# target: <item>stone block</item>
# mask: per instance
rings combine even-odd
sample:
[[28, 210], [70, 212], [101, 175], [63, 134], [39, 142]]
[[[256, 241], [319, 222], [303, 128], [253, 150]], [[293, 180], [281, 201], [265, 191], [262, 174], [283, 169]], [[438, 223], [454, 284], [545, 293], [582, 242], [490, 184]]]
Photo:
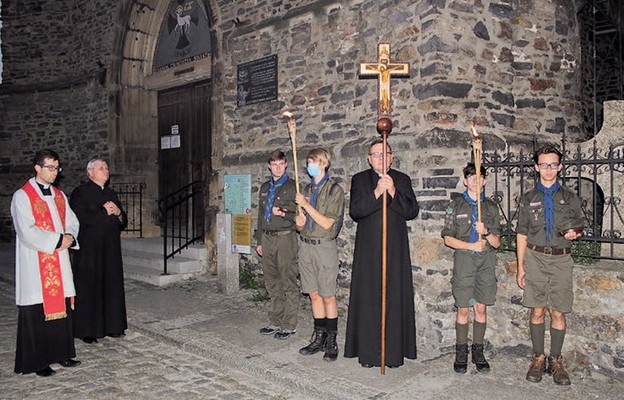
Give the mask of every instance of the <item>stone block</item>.
[[556, 81], [553, 79], [530, 78], [529, 78], [530, 86], [532, 91], [544, 91], [548, 89], [555, 89], [557, 85]]
[[490, 36], [487, 28], [483, 22], [479, 21], [473, 28], [473, 32], [477, 37], [485, 40], [488, 41], [490, 40]]
[[473, 86], [474, 85], [468, 83], [446, 82], [437, 82], [431, 85], [423, 84], [415, 85], [412, 90], [413, 95], [420, 100], [426, 99], [431, 97], [438, 96], [457, 98], [466, 98]]
[[513, 7], [509, 4], [491, 2], [487, 10], [494, 16], [498, 18], [510, 20], [514, 16]]
[[613, 291], [618, 290], [622, 288], [622, 283], [618, 279], [614, 277], [596, 276], [592, 276], [581, 279], [581, 283], [586, 286], [596, 291], [600, 292]]

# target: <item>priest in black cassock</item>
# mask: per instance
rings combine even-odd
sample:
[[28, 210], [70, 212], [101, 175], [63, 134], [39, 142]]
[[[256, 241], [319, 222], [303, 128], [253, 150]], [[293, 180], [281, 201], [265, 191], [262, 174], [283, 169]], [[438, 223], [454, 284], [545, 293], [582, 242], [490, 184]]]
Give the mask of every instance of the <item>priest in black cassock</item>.
[[121, 249], [120, 232], [127, 224], [127, 217], [115, 192], [105, 184], [109, 179], [108, 165], [104, 160], [97, 158], [90, 161], [87, 166], [88, 181], [75, 189], [71, 195], [70, 204], [79, 219], [81, 226], [78, 238], [82, 248], [73, 254], [73, 267], [76, 290], [76, 299], [73, 330], [75, 338], [80, 338], [87, 343], [93, 343], [106, 336], [115, 337], [121, 336], [127, 328], [123, 270]]
[[356, 235], [344, 355], [348, 358], [358, 357], [359, 363], [366, 368], [381, 366], [381, 320], [382, 198], [383, 192], [387, 190], [387, 225], [388, 229], [387, 268], [387, 283], [385, 363], [387, 367], [398, 367], [404, 364], [404, 358], [416, 359], [414, 296], [407, 226], [406, 222], [418, 216], [419, 206], [411, 185], [411, 179], [405, 174], [390, 168], [393, 158], [391, 147], [387, 144], [387, 172], [383, 172], [383, 141], [377, 138], [370, 146], [368, 159], [371, 169], [355, 174], [352, 179], [350, 195], [350, 216], [358, 224]]

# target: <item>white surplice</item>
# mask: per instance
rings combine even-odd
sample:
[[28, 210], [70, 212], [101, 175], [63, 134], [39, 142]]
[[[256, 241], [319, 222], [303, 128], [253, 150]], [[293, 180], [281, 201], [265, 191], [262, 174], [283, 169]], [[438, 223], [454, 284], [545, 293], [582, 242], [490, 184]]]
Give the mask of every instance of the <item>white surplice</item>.
[[[15, 283], [16, 305], [23, 306], [43, 303], [42, 289], [39, 265], [38, 251], [53, 254], [62, 232], [72, 234], [76, 241], [73, 249], [78, 249], [77, 239], [79, 230], [79, 221], [71, 209], [67, 198], [63, 192], [55, 188], [51, 196], [44, 196], [34, 178], [32, 178], [26, 183], [33, 186], [42, 200], [46, 202], [50, 211], [54, 225], [55, 232], [43, 230], [36, 226], [29, 197], [25, 191], [21, 188], [14, 193], [11, 204], [11, 213], [16, 233], [16, 266], [15, 270], [16, 276]], [[65, 299], [76, 295], [68, 250], [59, 251], [60, 266]], [[61, 195], [65, 198], [66, 210], [65, 217], [66, 227], [64, 231], [56, 204], [54, 200], [54, 195]]]

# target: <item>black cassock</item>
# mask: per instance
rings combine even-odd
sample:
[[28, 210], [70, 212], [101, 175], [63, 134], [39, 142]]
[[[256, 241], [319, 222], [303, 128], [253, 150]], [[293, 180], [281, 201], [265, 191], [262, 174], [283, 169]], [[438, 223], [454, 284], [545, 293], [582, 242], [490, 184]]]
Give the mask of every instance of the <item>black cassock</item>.
[[[87, 337], [101, 338], [105, 336], [123, 334], [127, 327], [123, 269], [121, 249], [120, 232], [127, 224], [127, 216], [123, 209], [115, 192], [107, 186], [103, 188], [90, 180], [74, 190], [70, 198], [70, 205], [81, 223], [78, 238], [80, 250], [73, 252], [72, 266], [76, 291], [75, 309], [73, 316], [74, 337], [80, 338]], [[122, 211], [122, 218], [112, 215], [108, 215], [103, 206], [108, 201], [113, 201]]]
[[[360, 363], [381, 366], [381, 278], [382, 196], [375, 200], [374, 191], [380, 176], [371, 168], [352, 177], [350, 197], [350, 216], [357, 223], [357, 227], [350, 293], [345, 349], [345, 358], [357, 357]], [[388, 195], [388, 209], [387, 220], [388, 234], [387, 271], [386, 336], [386, 366], [394, 367], [403, 365], [405, 358], [416, 359], [416, 349], [413, 283], [406, 221], [414, 218], [418, 215], [419, 207], [408, 176], [391, 168], [388, 173], [393, 179], [396, 190], [394, 198]]]

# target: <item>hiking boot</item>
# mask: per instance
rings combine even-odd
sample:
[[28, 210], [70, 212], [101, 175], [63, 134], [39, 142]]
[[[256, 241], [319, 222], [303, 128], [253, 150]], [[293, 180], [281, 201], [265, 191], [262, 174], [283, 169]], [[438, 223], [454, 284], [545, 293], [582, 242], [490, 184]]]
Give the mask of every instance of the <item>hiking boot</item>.
[[455, 349], [456, 347], [456, 357], [453, 366], [455, 372], [460, 373], [467, 373], [468, 355], [468, 344], [456, 344]]
[[540, 382], [546, 369], [546, 360], [544, 354], [535, 354], [532, 360], [528, 371], [526, 375], [526, 380], [533, 382]]
[[484, 348], [483, 344], [472, 344], [472, 362], [476, 367], [477, 372], [490, 372], [490, 366], [484, 356], [483, 352]]
[[264, 335], [273, 335], [280, 330], [280, 327], [278, 326], [273, 325], [269, 325], [260, 329], [259, 332]]
[[328, 332], [326, 341], [325, 352], [322, 360], [330, 362], [336, 360], [338, 355], [337, 336], [337, 332]]
[[568, 371], [565, 368], [563, 364], [563, 358], [560, 354], [560, 356], [549, 356], [548, 359], [547, 373], [552, 375], [554, 383], [558, 385], [570, 385], [571, 382]]
[[326, 349], [327, 335], [327, 331], [325, 327], [321, 328], [315, 328], [310, 340], [310, 344], [304, 347], [299, 350], [299, 354], [304, 355], [311, 355]]
[[274, 337], [275, 339], [284, 340], [288, 339], [290, 336], [296, 333], [296, 329], [291, 330], [285, 329], [279, 329], [276, 333], [275, 331]]

